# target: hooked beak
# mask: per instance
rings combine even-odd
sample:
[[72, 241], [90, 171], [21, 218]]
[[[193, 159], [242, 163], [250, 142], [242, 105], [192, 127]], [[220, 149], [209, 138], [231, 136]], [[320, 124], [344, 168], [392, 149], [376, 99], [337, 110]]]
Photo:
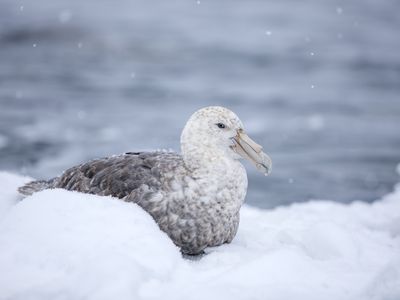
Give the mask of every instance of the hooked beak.
[[232, 149], [243, 158], [248, 160], [255, 165], [258, 170], [263, 173], [267, 176], [271, 171], [272, 166], [272, 162], [269, 156], [262, 151], [262, 147], [256, 143], [241, 129], [239, 129], [236, 136], [232, 138], [234, 145], [231, 146]]

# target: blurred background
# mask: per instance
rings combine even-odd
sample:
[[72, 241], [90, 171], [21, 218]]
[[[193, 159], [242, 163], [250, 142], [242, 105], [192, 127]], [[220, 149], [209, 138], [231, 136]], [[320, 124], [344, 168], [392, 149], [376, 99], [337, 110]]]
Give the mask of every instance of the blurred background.
[[396, 0], [296, 1], [236, 0], [178, 0], [164, 1], [142, 0], [40, 0], [32, 1], [0, 0], [0, 170], [7, 170], [40, 178], [51, 178], [69, 167], [92, 158], [130, 151], [170, 148], [179, 151], [180, 132], [191, 112], [208, 105], [224, 105], [235, 111], [243, 121], [249, 134], [264, 147], [273, 159], [274, 167], [270, 177], [261, 176], [248, 164], [249, 188], [247, 203], [265, 208], [313, 199], [329, 199], [342, 202], [357, 200], [370, 202], [391, 191], [398, 178], [395, 171], [400, 159], [400, 2]]

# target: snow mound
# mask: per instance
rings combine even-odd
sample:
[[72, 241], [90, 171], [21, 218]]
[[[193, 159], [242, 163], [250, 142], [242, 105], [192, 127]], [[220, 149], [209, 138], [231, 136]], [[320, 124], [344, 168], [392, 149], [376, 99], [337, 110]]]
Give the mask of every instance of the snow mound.
[[242, 210], [239, 232], [231, 244], [209, 249], [207, 255], [197, 260], [184, 259], [177, 248], [144, 211], [135, 205], [107, 197], [102, 197], [60, 190], [49, 190], [38, 193], [21, 201], [15, 189], [28, 179], [5, 173], [0, 174], [0, 299], [229, 299], [400, 299], [400, 189], [373, 204], [355, 202], [349, 206], [327, 201], [317, 201], [266, 211], [245, 206]]
[[20, 176], [0, 171], [0, 220], [7, 213], [9, 209], [18, 202], [22, 200], [22, 196], [19, 195], [16, 191], [18, 187], [32, 180], [32, 178]]

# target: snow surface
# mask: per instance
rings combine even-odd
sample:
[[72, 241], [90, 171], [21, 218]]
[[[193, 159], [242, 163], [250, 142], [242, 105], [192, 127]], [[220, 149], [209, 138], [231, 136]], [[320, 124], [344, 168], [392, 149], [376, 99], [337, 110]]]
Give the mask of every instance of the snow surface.
[[400, 188], [373, 204], [357, 202], [347, 205], [326, 201], [313, 201], [267, 211], [244, 206], [242, 210], [240, 227], [237, 236], [231, 244], [208, 250], [208, 254], [197, 260], [183, 259], [179, 251], [146, 213], [135, 205], [110, 198], [59, 190], [43, 191], [21, 201], [14, 189], [29, 179], [6, 173], [0, 173], [0, 299], [161, 299], [386, 299], [400, 299]]

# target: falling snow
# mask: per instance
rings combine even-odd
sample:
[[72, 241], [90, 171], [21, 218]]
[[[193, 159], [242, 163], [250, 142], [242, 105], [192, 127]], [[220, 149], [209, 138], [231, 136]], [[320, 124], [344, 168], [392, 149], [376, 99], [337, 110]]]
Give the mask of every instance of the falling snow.
[[62, 11], [59, 15], [59, 19], [60, 23], [65, 23], [69, 22], [72, 16], [71, 12], [69, 10], [66, 10]]

